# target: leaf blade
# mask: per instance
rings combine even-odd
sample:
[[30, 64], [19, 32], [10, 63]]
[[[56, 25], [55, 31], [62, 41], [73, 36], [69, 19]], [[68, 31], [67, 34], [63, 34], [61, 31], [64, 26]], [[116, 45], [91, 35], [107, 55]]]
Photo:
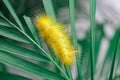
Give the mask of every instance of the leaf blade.
[[61, 80], [65, 80], [63, 77], [53, 72], [43, 68], [32, 63], [27, 61], [14, 56], [9, 54], [5, 52], [0, 52], [1, 56], [0, 54], [0, 62], [12, 67], [22, 71], [26, 72], [35, 76], [39, 78], [41, 78], [41, 77], [46, 79]]
[[6, 21], [0, 17], [0, 26], [12, 27], [14, 27]]
[[90, 0], [90, 35], [91, 45], [90, 49], [91, 47], [91, 80], [94, 80], [94, 75], [95, 61], [95, 28], [96, 24], [95, 21], [96, 7], [96, 0]]
[[117, 35], [117, 40], [115, 46], [114, 53], [112, 61], [110, 73], [109, 78], [109, 80], [113, 80], [113, 76], [115, 64], [117, 52], [119, 48], [120, 36], [120, 29], [119, 32]]
[[[69, 14], [71, 27], [72, 37], [72, 38], [74, 45], [74, 49], [78, 51], [78, 47], [77, 39], [75, 25], [75, 17], [74, 17], [75, 15], [74, 11], [75, 13], [74, 8], [74, 2], [76, 1], [72, 0], [69, 0], [69, 6], [70, 10]], [[78, 76], [80, 80], [82, 80], [82, 76], [81, 72], [80, 68], [81, 70], [80, 61], [80, 56], [79, 52], [77, 52], [76, 57], [77, 70], [78, 68], [77, 72], [78, 70]]]
[[10, 0], [2, 0], [3, 2], [6, 6], [10, 12], [16, 22], [20, 28], [24, 31], [23, 25], [22, 24], [20, 20], [12, 7], [9, 1]]
[[53, 8], [52, 0], [43, 0], [44, 7], [46, 12], [48, 16], [51, 16], [56, 22], [56, 17], [55, 12]]
[[21, 56], [27, 58], [39, 61], [43, 61], [47, 62], [51, 61], [46, 57], [42, 55], [31, 50], [25, 48], [17, 45], [13, 43], [9, 42], [5, 40], [1, 40], [0, 38], [0, 50], [10, 53]]
[[30, 41], [24, 36], [14, 30], [12, 29], [14, 28], [3, 27], [5, 26], [0, 26], [0, 35], [8, 38], [11, 39], [25, 43], [30, 43]]
[[30, 30], [30, 31], [32, 34], [37, 43], [41, 45], [39, 41], [39, 38], [34, 26], [32, 23], [32, 20], [28, 17], [24, 15], [25, 16], [23, 16], [25, 21], [27, 25]]

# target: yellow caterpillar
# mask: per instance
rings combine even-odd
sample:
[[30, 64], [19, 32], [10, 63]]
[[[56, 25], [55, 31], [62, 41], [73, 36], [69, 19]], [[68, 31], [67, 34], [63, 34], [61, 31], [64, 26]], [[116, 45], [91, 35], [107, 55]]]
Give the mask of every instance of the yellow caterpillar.
[[40, 35], [45, 39], [47, 43], [53, 50], [57, 56], [63, 63], [63, 64], [68, 65], [70, 65], [72, 63], [74, 54], [77, 52], [75, 51], [74, 51], [68, 36], [66, 34], [62, 24], [56, 22], [52, 20], [53, 19], [46, 15], [38, 15], [35, 19], [35, 25], [37, 29], [38, 30]]

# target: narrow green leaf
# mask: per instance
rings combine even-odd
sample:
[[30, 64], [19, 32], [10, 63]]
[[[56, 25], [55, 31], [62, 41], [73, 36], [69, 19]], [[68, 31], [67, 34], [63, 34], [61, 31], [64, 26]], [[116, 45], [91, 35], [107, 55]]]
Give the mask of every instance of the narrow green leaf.
[[6, 21], [1, 17], [0, 18], [0, 26], [12, 27], [14, 27]]
[[72, 80], [73, 80], [71, 71], [71, 67], [69, 66], [64, 66], [67, 74], [70, 78]]
[[[88, 54], [90, 51], [90, 41], [89, 37], [91, 36], [87, 36], [84, 40], [78, 40], [78, 44], [82, 47], [82, 51], [80, 57], [80, 58], [81, 72], [86, 74], [81, 77], [84, 77], [85, 75], [85, 80], [88, 80], [88, 77], [90, 73], [90, 54]], [[79, 77], [76, 79], [79, 80]], [[88, 32], [87, 34], [89, 34]], [[87, 45], [87, 46], [86, 47], [86, 45]], [[86, 67], [85, 68], [85, 66], [86, 66]]]
[[46, 12], [48, 16], [52, 17], [56, 22], [56, 17], [55, 12], [53, 8], [52, 0], [43, 0], [43, 4]]
[[25, 77], [14, 74], [6, 73], [0, 72], [0, 80], [33, 80], [31, 79], [25, 78]]
[[33, 63], [27, 61], [14, 56], [9, 54], [10, 53], [7, 53], [3, 51], [4, 52], [0, 52], [0, 62], [5, 64], [14, 68], [28, 73], [29, 74], [33, 75], [39, 78], [43, 78], [53, 80], [66, 80], [61, 76], [60, 75], [48, 70], [41, 67]]
[[38, 35], [33, 24], [32, 23], [31, 19], [29, 17], [25, 16], [23, 16], [26, 23], [32, 34], [36, 42], [41, 45], [39, 39]]
[[[107, 62], [113, 59], [113, 56], [114, 56], [114, 51], [116, 47], [115, 46], [117, 45], [115, 43], [117, 40], [118, 39], [118, 36], [117, 36], [119, 34], [119, 29], [116, 30], [114, 35], [113, 38], [110, 40], [110, 44], [104, 60], [105, 59], [103, 63], [103, 64], [100, 72], [100, 76], [102, 76], [103, 73], [104, 73], [104, 70], [105, 72], [108, 71], [107, 73], [109, 73], [109, 70], [110, 70], [110, 64], [112, 64], [111, 62], [110, 64], [107, 64], [107, 66], [109, 66], [109, 68], [107, 70], [105, 69], [106, 66], [105, 66]], [[104, 69], [105, 69], [105, 70]], [[106, 70], [106, 71], [105, 70]]]
[[110, 73], [109, 78], [109, 80], [113, 80], [113, 76], [115, 64], [115, 60], [116, 58], [117, 52], [119, 48], [120, 35], [120, 30], [119, 33], [117, 35], [117, 40], [115, 45], [114, 54], [112, 61]]
[[[76, 34], [75, 23], [75, 15], [74, 11], [75, 13], [74, 6], [74, 2], [76, 1], [72, 0], [69, 0], [69, 4], [70, 12], [70, 19], [71, 27], [72, 37], [74, 45], [75, 50], [78, 50], [78, 46]], [[79, 79], [82, 80], [81, 68], [80, 63], [80, 56], [79, 51], [76, 55], [76, 61], [77, 67], [78, 71], [77, 69], [78, 73]]]
[[97, 27], [95, 37], [95, 44], [96, 42], [95, 47], [95, 66], [96, 68], [96, 63], [99, 56], [98, 55], [100, 49], [100, 45], [104, 36], [105, 36], [104, 31], [103, 27], [104, 29], [104, 24], [100, 24], [102, 25], [97, 25]]
[[16, 14], [9, 1], [10, 0], [2, 0], [10, 12], [16, 22], [20, 28], [24, 31], [23, 25], [22, 24], [20, 20]]
[[94, 71], [95, 65], [95, 61], [94, 58], [95, 60], [94, 54], [95, 56], [95, 28], [96, 24], [95, 21], [96, 7], [96, 0], [90, 0], [90, 29], [91, 43], [91, 80], [94, 80]]
[[0, 26], [0, 35], [8, 38], [11, 39], [22, 42], [26, 43], [30, 43], [30, 41], [24, 36], [16, 31], [14, 30], [16, 29], [6, 27], [4, 26]]
[[12, 26], [15, 28], [16, 28], [18, 27], [14, 24], [3, 15], [1, 11], [0, 13], [0, 17], [2, 18]]
[[25, 48], [17, 45], [14, 43], [9, 42], [6, 40], [4, 40], [0, 39], [0, 50], [10, 53], [21, 56], [27, 58], [29, 58], [35, 60], [42, 61], [49, 62], [50, 60], [44, 56], [31, 50]]
[[[36, 31], [31, 19], [29, 18], [31, 17], [28, 17], [24, 15], [25, 16], [23, 16], [26, 23], [29, 29], [33, 39], [42, 47], [42, 43], [41, 45], [39, 38], [37, 31]], [[34, 45], [33, 45], [36, 52], [40, 52], [39, 48]]]
[[[61, 67], [61, 63], [59, 59], [57, 57], [52, 49], [48, 46], [49, 47], [47, 47], [54, 61]], [[55, 71], [60, 74], [61, 73], [59, 69], [55, 66]]]

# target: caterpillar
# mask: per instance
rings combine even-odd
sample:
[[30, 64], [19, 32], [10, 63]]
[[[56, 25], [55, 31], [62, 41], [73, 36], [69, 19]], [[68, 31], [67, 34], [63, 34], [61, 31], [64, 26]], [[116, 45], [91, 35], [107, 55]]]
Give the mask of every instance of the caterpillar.
[[66, 33], [65, 29], [64, 28], [63, 24], [58, 23], [60, 22], [54, 22], [56, 21], [52, 20], [52, 18], [44, 14], [36, 16], [35, 21], [34, 19], [35, 25], [40, 35], [44, 38], [46, 42], [49, 46], [52, 50], [53, 48], [53, 50], [58, 58], [59, 58], [62, 63], [66, 65], [70, 65], [73, 61], [74, 54], [77, 52], [74, 50], [70, 41], [70, 39]]

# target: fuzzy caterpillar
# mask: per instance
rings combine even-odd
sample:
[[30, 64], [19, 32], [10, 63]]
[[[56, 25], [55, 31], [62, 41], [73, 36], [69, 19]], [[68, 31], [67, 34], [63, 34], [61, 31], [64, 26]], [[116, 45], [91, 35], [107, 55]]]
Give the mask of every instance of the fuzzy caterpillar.
[[66, 65], [70, 65], [72, 63], [74, 55], [76, 52], [77, 51], [74, 51], [71, 43], [68, 36], [66, 34], [62, 24], [59, 23], [52, 20], [53, 19], [46, 15], [38, 15], [35, 19], [35, 25], [37, 29], [38, 30], [40, 35], [45, 39], [47, 43], [53, 50], [57, 56], [61, 61], [62, 63]]

